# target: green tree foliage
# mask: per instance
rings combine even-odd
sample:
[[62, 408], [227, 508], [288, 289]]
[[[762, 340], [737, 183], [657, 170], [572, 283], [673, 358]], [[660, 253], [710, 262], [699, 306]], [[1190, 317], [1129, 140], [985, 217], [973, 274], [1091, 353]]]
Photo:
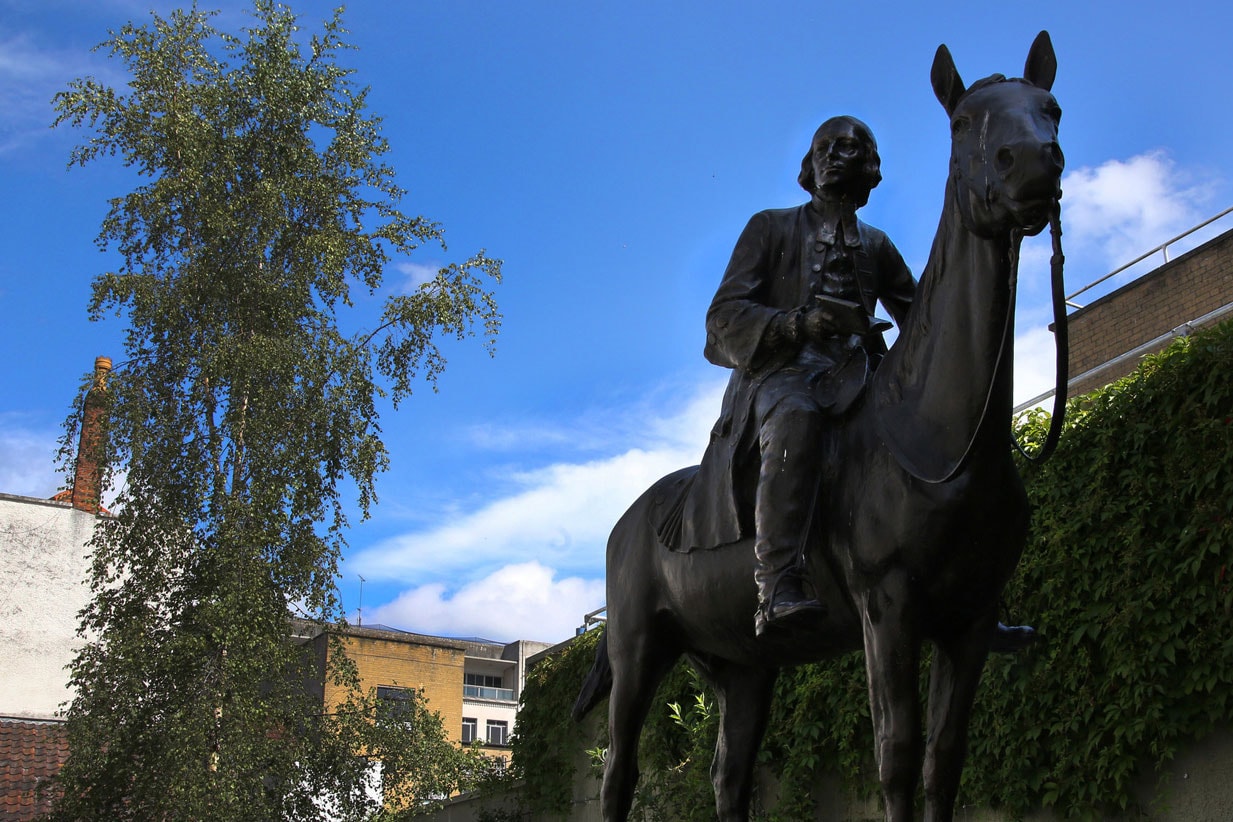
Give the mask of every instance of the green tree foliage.
[[[440, 341], [474, 335], [477, 324], [491, 347], [501, 319], [488, 286], [500, 280], [500, 262], [483, 254], [442, 267], [431, 283], [385, 298], [383, 313], [358, 334], [344, 331], [355, 288], [381, 294], [385, 266], [426, 243], [442, 243], [441, 227], [428, 219], [404, 215], [379, 122], [338, 57], [346, 47], [340, 11], [310, 35], [287, 8], [257, 0], [251, 24], [237, 36], [216, 30], [197, 8], [118, 29], [99, 47], [124, 64], [132, 78], [123, 90], [80, 78], [55, 97], [57, 121], [89, 132], [70, 160], [76, 166], [118, 155], [140, 184], [111, 201], [97, 243], [119, 252], [119, 266], [95, 279], [89, 313], [95, 320], [111, 312], [127, 320], [126, 355], [110, 381], [109, 481], [118, 487], [114, 518], [101, 520], [94, 537], [93, 600], [82, 614], [86, 645], [71, 670], [77, 696], [67, 714], [72, 753], [63, 773], [62, 818], [135, 819], [310, 819], [319, 817], [319, 797], [334, 796], [345, 816], [373, 810], [361, 791], [362, 766], [353, 755], [371, 728], [415, 730], [414, 723], [382, 721], [374, 700], [355, 692], [346, 709], [327, 716], [303, 688], [305, 656], [288, 638], [291, 612], [322, 623], [342, 619], [335, 583], [352, 484], [364, 517], [374, 499], [374, 478], [387, 464], [376, 407], [379, 398], [405, 399], [419, 375], [434, 387], [445, 362]], [[450, 788], [420, 774], [432, 763], [388, 755], [384, 781], [417, 783], [426, 796]], [[326, 673], [354, 690], [355, 672], [344, 664]], [[387, 736], [361, 748], [395, 750]]]
[[[1011, 818], [1045, 807], [1064, 818], [1134, 817], [1169, 797], [1151, 795], [1152, 780], [1183, 745], [1233, 722], [1233, 383], [1233, 322], [1176, 342], [1164, 353], [1146, 359], [1133, 376], [1071, 402], [1062, 442], [1050, 462], [1020, 465], [1033, 508], [1032, 530], [1017, 575], [1004, 593], [1009, 613], [1040, 628], [1039, 644], [1017, 655], [990, 657], [975, 706], [960, 805], [1003, 809]], [[878, 792], [863, 661], [857, 654], [782, 672], [760, 761], [779, 778], [780, 795], [765, 816], [773, 821], [813, 818], [811, 791], [824, 774], [837, 774], [850, 795], [868, 797]], [[703, 777], [715, 736], [713, 723], [680, 707], [706, 703], [706, 690], [680, 667], [662, 685], [643, 735], [641, 797], [656, 819], [655, 809], [668, 801], [678, 808], [710, 808], [710, 788]], [[518, 733], [527, 740], [564, 738], [562, 725], [589, 661], [562, 658], [535, 691], [528, 690]], [[548, 810], [565, 789], [561, 751], [523, 744], [514, 751], [530, 793]], [[1035, 411], [1018, 421], [1019, 439], [1039, 445], [1048, 427], [1048, 415]], [[552, 750], [552, 767], [541, 767], [545, 750]], [[549, 709], [528, 710], [541, 699]]]

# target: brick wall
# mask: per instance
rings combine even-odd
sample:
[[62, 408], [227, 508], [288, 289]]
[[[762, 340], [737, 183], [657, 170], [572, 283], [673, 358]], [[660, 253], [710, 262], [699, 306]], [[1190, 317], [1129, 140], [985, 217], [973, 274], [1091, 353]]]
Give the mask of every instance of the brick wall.
[[[1232, 229], [1074, 312], [1069, 317], [1070, 355], [1068, 360], [1072, 379], [1184, 324], [1233, 301], [1233, 233]], [[1071, 387], [1070, 394], [1075, 396], [1111, 382], [1132, 372], [1138, 363], [1134, 360], [1103, 371]]]
[[[352, 627], [343, 639], [347, 656], [355, 663], [362, 692], [382, 686], [423, 689], [429, 708], [441, 715], [448, 738], [454, 741], [461, 740], [464, 656], [466, 647], [461, 643], [434, 637], [364, 628]], [[334, 684], [326, 683], [324, 693], [325, 705], [333, 707], [345, 696]]]

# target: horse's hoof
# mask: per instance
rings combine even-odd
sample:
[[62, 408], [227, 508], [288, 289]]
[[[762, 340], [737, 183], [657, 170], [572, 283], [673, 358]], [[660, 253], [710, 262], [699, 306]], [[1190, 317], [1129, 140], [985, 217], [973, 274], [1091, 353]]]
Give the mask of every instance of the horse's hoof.
[[996, 629], [990, 645], [990, 651], [996, 653], [1015, 653], [1027, 648], [1038, 639], [1036, 630], [1030, 626], [1007, 626], [999, 622]]

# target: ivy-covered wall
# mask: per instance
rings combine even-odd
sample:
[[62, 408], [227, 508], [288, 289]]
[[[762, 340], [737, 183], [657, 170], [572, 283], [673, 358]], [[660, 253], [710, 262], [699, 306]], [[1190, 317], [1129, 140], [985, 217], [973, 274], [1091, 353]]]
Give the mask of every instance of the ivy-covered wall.
[[[971, 746], [960, 800], [963, 805], [1002, 809], [1013, 816], [1044, 807], [1062, 817], [1096, 819], [1136, 812], [1135, 781], [1165, 765], [1181, 747], [1233, 722], [1233, 329], [1231, 323], [1177, 341], [1123, 381], [1072, 401], [1061, 446], [1049, 463], [1020, 466], [1034, 508], [1033, 529], [1018, 572], [1004, 595], [1010, 619], [1039, 626], [1041, 642], [1019, 655], [990, 658], [971, 725]], [[766, 819], [801, 819], [812, 802], [808, 792], [823, 774], [838, 774], [851, 794], [864, 797], [876, 791], [863, 661], [854, 655], [783, 672], [761, 761], [780, 778], [780, 797]], [[514, 751], [515, 768], [526, 780], [525, 803], [540, 812], [565, 812], [576, 751], [592, 747], [599, 757], [605, 739], [584, 739], [568, 713], [594, 652], [595, 636], [588, 635], [529, 675]], [[643, 805], [660, 819], [713, 819], [707, 773], [715, 723], [708, 694], [683, 665], [665, 684], [644, 736]], [[1037, 411], [1017, 423], [1020, 440], [1040, 442], [1048, 416]]]

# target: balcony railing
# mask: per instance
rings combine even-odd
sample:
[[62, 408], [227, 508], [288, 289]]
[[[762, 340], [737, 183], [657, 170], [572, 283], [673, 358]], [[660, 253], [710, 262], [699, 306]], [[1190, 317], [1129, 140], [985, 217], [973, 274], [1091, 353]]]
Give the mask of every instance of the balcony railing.
[[469, 685], [463, 685], [464, 697], [501, 701], [509, 701], [511, 702], [515, 700], [513, 689], [497, 688]]

